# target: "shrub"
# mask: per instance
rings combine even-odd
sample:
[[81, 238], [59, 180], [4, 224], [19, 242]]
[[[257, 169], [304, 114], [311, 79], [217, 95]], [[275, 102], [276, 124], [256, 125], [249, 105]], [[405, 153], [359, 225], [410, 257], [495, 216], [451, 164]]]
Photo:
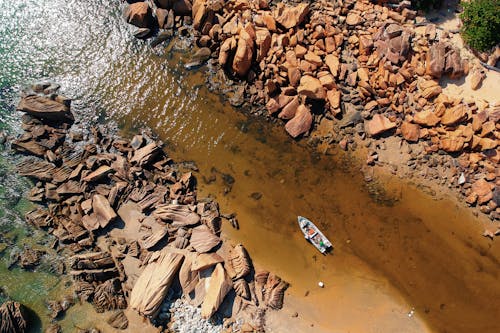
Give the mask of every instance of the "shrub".
[[461, 2], [464, 10], [460, 17], [463, 23], [463, 26], [461, 31], [464, 41], [471, 47], [480, 51], [486, 51], [500, 42], [500, 0], [470, 0], [470, 2]]

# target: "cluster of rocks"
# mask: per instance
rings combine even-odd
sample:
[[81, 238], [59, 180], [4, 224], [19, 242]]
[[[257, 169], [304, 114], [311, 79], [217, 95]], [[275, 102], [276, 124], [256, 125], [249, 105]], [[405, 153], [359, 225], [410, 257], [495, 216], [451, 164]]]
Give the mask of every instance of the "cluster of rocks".
[[[345, 147], [354, 133], [364, 141], [392, 135], [399, 136], [409, 144], [422, 146], [425, 154], [448, 153], [451, 157], [461, 156], [455, 180], [462, 176], [460, 183], [461, 192], [469, 205], [477, 205], [495, 221], [500, 217], [497, 165], [500, 155], [498, 148], [500, 105], [490, 105], [483, 101], [464, 100], [459, 96], [449, 96], [443, 93], [438, 80], [445, 75], [455, 80], [469, 73], [469, 63], [463, 60], [459, 50], [449, 42], [449, 33], [420, 17], [404, 1], [390, 8], [367, 1], [331, 1], [323, 0], [312, 3], [279, 3], [273, 6], [267, 0], [181, 0], [169, 4], [190, 3], [192, 24], [198, 45], [212, 52], [211, 63], [226, 71], [224, 75], [245, 82], [235, 92], [253, 104], [265, 106], [266, 116], [282, 120], [286, 131], [294, 138], [306, 135], [323, 119], [329, 119], [333, 125], [328, 137], [329, 142], [336, 141]], [[472, 72], [472, 89], [478, 89], [484, 76], [484, 70], [473, 67]], [[156, 1], [150, 8], [162, 7], [161, 1]], [[151, 17], [161, 18], [155, 10], [150, 11]], [[140, 5], [136, 3], [129, 7], [148, 7], [146, 2]]]
[[[46, 230], [57, 238], [53, 247], [70, 255], [69, 274], [74, 278], [76, 295], [83, 301], [91, 302], [98, 312], [114, 311], [107, 323], [118, 329], [127, 329], [128, 320], [123, 310], [129, 308], [152, 320], [156, 320], [162, 304], [169, 290], [178, 290], [189, 303], [201, 308], [201, 315], [205, 320], [222, 311], [221, 306], [225, 300], [233, 317], [242, 316], [253, 318], [255, 312], [262, 313], [268, 308], [281, 309], [288, 284], [275, 275], [266, 271], [256, 272], [243, 245], [232, 246], [220, 238], [222, 220], [218, 204], [210, 199], [197, 199], [195, 178], [190, 170], [185, 170], [166, 155], [161, 143], [145, 133], [135, 136], [130, 140], [106, 134], [96, 127], [88, 135], [71, 131], [72, 119], [69, 100], [55, 93], [44, 94], [45, 85], [38, 85], [19, 102], [18, 110], [26, 112], [23, 118], [24, 133], [11, 144], [13, 149], [26, 155], [17, 166], [19, 174], [34, 179], [35, 183], [28, 198], [42, 206], [26, 214], [29, 223]], [[55, 319], [72, 304], [68, 299], [48, 304]]]

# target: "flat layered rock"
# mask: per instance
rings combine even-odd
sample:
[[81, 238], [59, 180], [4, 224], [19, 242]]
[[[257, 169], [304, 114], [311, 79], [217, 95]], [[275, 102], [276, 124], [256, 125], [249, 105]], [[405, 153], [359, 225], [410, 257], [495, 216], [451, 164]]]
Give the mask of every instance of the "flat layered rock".
[[164, 204], [166, 205], [159, 205], [153, 214], [154, 216], [163, 220], [164, 221], [172, 223], [173, 226], [180, 227], [194, 225], [200, 222], [200, 216], [196, 213], [190, 210], [188, 206], [186, 205]]
[[182, 254], [169, 252], [167, 248], [154, 253], [134, 285], [130, 295], [130, 307], [143, 316], [154, 317], [156, 316], [163, 301], [174, 279], [182, 264], [184, 257]]
[[208, 285], [206, 288], [206, 293], [202, 303], [201, 312], [202, 317], [206, 319], [210, 318], [218, 309], [220, 305], [223, 301], [225, 297], [232, 287], [232, 281], [226, 273], [221, 263], [217, 264], [208, 281]]
[[56, 121], [64, 121], [73, 120], [70, 111], [69, 107], [64, 104], [58, 102], [43, 96], [33, 95], [22, 98], [20, 102], [17, 107], [17, 110], [25, 112], [32, 116], [36, 118], [49, 120]]
[[152, 142], [143, 147], [136, 150], [131, 160], [130, 159], [130, 163], [134, 164], [138, 164], [139, 166], [143, 166], [148, 164], [150, 162], [159, 154], [161, 150], [159, 146], [154, 142]]
[[206, 269], [215, 265], [218, 263], [220, 263], [224, 262], [224, 260], [221, 256], [216, 253], [200, 253], [195, 256], [192, 260], [191, 270], [196, 271], [198, 271]]
[[97, 217], [101, 228], [104, 228], [118, 216], [110, 205], [108, 200], [103, 196], [99, 194], [93, 195], [92, 206], [93, 210]]
[[221, 242], [220, 238], [213, 234], [211, 230], [205, 225], [201, 225], [194, 228], [190, 239], [190, 243], [198, 253], [203, 253], [208, 252], [211, 250]]

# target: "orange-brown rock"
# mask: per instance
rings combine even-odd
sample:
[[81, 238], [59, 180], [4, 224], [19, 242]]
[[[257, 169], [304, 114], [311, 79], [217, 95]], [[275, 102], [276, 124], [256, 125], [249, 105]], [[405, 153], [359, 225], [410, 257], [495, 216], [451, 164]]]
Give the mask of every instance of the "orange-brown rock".
[[104, 228], [112, 221], [117, 217], [116, 213], [110, 205], [108, 199], [103, 196], [99, 194], [95, 194], [92, 199], [92, 206], [94, 213], [98, 218], [99, 224], [101, 228]]
[[485, 77], [484, 73], [481, 71], [477, 69], [476, 69], [472, 71], [470, 79], [470, 86], [472, 90], [477, 90], [481, 84]]
[[295, 48], [295, 54], [297, 58], [303, 58], [307, 52], [307, 50], [304, 46], [300, 45], [297, 45]]
[[147, 2], [138, 2], [130, 4], [125, 10], [124, 15], [127, 23], [131, 24], [140, 28], [147, 28], [152, 26], [153, 20], [152, 11]]
[[413, 120], [415, 123], [421, 125], [431, 127], [435, 126], [436, 124], [440, 122], [440, 118], [435, 115], [433, 111], [429, 110], [425, 110], [415, 114]]
[[201, 254], [197, 254], [193, 256], [191, 264], [191, 270], [196, 271], [200, 271], [206, 269], [215, 265], [218, 263], [220, 263], [224, 262], [224, 260], [221, 256], [216, 253], [203, 253]]
[[373, 41], [372, 37], [369, 35], [361, 35], [359, 38], [359, 51], [360, 55], [368, 55], [370, 54], [374, 44]]
[[325, 57], [325, 62], [328, 67], [329, 67], [330, 71], [335, 78], [337, 78], [339, 73], [340, 64], [339, 59], [338, 57], [332, 54], [330, 54]]
[[33, 95], [22, 98], [17, 107], [17, 110], [25, 112], [34, 117], [41, 119], [55, 120], [57, 121], [66, 119], [68, 117], [70, 110], [66, 105], [50, 99], [46, 97], [36, 95]]
[[278, 23], [286, 29], [294, 28], [302, 23], [306, 17], [309, 12], [309, 4], [302, 3], [294, 7], [292, 7], [281, 2], [279, 2], [273, 14], [277, 23]]
[[426, 73], [436, 78], [441, 78], [445, 65], [445, 48], [446, 48], [444, 43], [440, 42], [431, 46], [427, 53], [426, 68]]
[[279, 119], [287, 119], [285, 120], [292, 119], [295, 115], [297, 110], [300, 104], [298, 96], [294, 96], [292, 100], [286, 105], [278, 115]]
[[199, 253], [204, 253], [208, 252], [216, 246], [221, 242], [220, 238], [213, 234], [209, 228], [205, 225], [201, 225], [192, 229], [192, 233], [191, 237], [190, 242], [194, 249]]
[[459, 104], [452, 108], [446, 109], [446, 110], [441, 118], [441, 122], [443, 125], [447, 125], [447, 126], [456, 124], [458, 122], [463, 120], [467, 115], [465, 107], [463, 104]]
[[278, 103], [276, 99], [272, 98], [270, 98], [268, 102], [266, 104], [266, 109], [268, 110], [268, 114], [271, 115], [277, 112], [280, 108]]
[[20, 303], [12, 301], [7, 301], [0, 306], [0, 332], [4, 333], [21, 333], [26, 332], [29, 327], [30, 322], [27, 319], [27, 315], [25, 307]]
[[481, 148], [482, 151], [496, 148], [498, 145], [498, 140], [494, 139], [486, 138], [481, 138], [478, 143]]
[[192, 14], [192, 3], [188, 0], [176, 0], [173, 4], [172, 8], [174, 12], [177, 16], [187, 16]]
[[254, 48], [254, 41], [251, 35], [245, 29], [241, 29], [239, 37], [238, 44], [234, 58], [232, 67], [235, 73], [241, 77], [245, 77], [252, 64], [252, 60]]
[[156, 316], [161, 305], [174, 279], [182, 264], [184, 257], [182, 254], [170, 252], [170, 249], [167, 247], [157, 252], [146, 261], [144, 269], [138, 278], [130, 294], [129, 306], [143, 316]]
[[334, 78], [333, 77], [330, 73], [324, 71], [322, 75], [318, 74], [318, 77], [321, 83], [325, 88], [329, 90], [334, 88], [336, 87]]
[[305, 60], [319, 67], [320, 66], [323, 64], [321, 57], [312, 52], [307, 52], [304, 57]]
[[401, 132], [404, 139], [411, 142], [416, 142], [419, 140], [420, 134], [420, 129], [419, 125], [410, 123], [408, 122], [403, 122], [401, 126]]
[[423, 98], [427, 99], [428, 100], [439, 95], [442, 91], [442, 89], [439, 85], [435, 85], [427, 88], [421, 93]]
[[223, 267], [219, 262], [211, 275], [208, 279], [208, 284], [204, 287], [206, 288], [206, 292], [201, 309], [201, 314], [203, 318], [207, 319], [211, 317], [217, 310], [224, 299], [227, 293], [231, 290], [232, 286], [232, 282]]
[[316, 78], [309, 75], [303, 75], [300, 80], [300, 84], [297, 90], [299, 95], [303, 95], [313, 99], [325, 99], [326, 95], [326, 92], [320, 81]]
[[266, 29], [258, 29], [256, 32], [256, 36], [257, 54], [256, 61], [259, 62], [264, 59], [267, 55], [271, 46], [271, 36], [270, 32]]
[[291, 86], [296, 87], [297, 87], [300, 81], [301, 73], [297, 66], [291, 66], [287, 68], [288, 79], [290, 83]]
[[473, 183], [471, 188], [473, 194], [477, 195], [477, 198], [478, 204], [482, 204], [487, 202], [493, 198], [493, 194], [492, 190], [494, 187], [494, 185], [488, 182], [484, 179], [480, 179]]
[[219, 64], [223, 67], [226, 65], [231, 53], [233, 49], [235, 49], [237, 45], [237, 40], [233, 37], [229, 38], [227, 38], [220, 47], [218, 60]]
[[396, 127], [396, 123], [395, 123], [391, 121], [386, 117], [380, 114], [375, 114], [372, 119], [366, 122], [365, 125], [365, 131], [366, 131], [368, 135], [373, 136], [380, 134]]
[[262, 16], [262, 19], [264, 24], [268, 30], [272, 32], [276, 31], [276, 24], [275, 20], [270, 13], [265, 12]]
[[312, 123], [313, 119], [309, 109], [304, 105], [300, 105], [297, 110], [295, 116], [285, 125], [285, 129], [288, 133], [290, 135], [295, 138], [302, 134], [306, 133], [310, 130]]
[[441, 139], [439, 143], [439, 148], [447, 152], [458, 152], [462, 150], [464, 146], [464, 142], [463, 138], [459, 137], [449, 137], [447, 138]]
[[355, 26], [360, 24], [363, 20], [359, 14], [355, 13], [349, 13], [347, 16], [346, 21], [347, 25], [351, 26]]
[[338, 109], [340, 106], [341, 93], [340, 90], [334, 89], [332, 90], [327, 91], [327, 98], [330, 105], [333, 109]]

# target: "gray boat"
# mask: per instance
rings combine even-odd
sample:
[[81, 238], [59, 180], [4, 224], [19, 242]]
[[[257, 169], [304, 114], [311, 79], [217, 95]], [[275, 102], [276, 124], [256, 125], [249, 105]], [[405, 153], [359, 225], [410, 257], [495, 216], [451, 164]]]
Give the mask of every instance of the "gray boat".
[[315, 226], [313, 222], [302, 216], [298, 216], [298, 222], [301, 229], [303, 233], [305, 238], [315, 246], [321, 253], [325, 254], [328, 249], [332, 247], [331, 243], [321, 231]]

